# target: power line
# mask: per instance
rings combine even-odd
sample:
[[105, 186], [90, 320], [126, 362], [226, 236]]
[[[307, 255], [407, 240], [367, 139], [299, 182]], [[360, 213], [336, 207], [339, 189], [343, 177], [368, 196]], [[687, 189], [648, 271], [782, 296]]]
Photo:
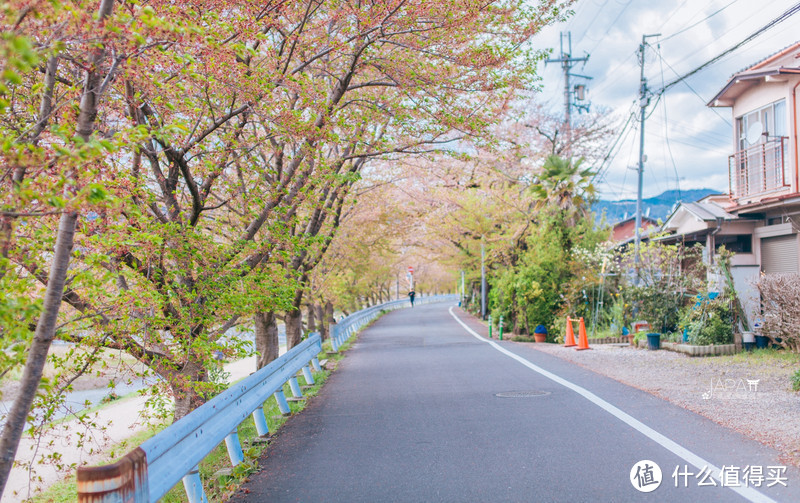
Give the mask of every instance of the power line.
[[615, 150], [622, 142], [623, 138], [627, 134], [628, 128], [632, 122], [634, 115], [632, 106], [629, 111], [627, 119], [604, 157], [601, 161], [600, 166], [593, 177], [592, 182], [596, 179], [602, 177], [604, 171], [607, 171], [611, 163], [616, 155]]
[[[669, 138], [668, 125], [669, 123], [667, 113], [666, 96], [662, 102], [664, 115], [664, 136], [666, 145], [674, 171], [679, 200], [682, 199], [680, 185], [680, 179], [675, 161], [671, 149]], [[661, 63], [660, 67], [662, 86], [664, 85], [664, 80], [663, 57], [662, 57], [659, 44], [658, 56]]]
[[664, 22], [659, 29], [659, 31], [681, 10], [688, 2], [690, 0], [684, 0], [679, 6], [672, 10], [672, 12], [669, 16]]
[[[707, 103], [707, 100], [702, 97], [689, 83], [684, 80], [682, 83], [697, 97], [699, 98], [704, 105]], [[677, 72], [663, 57], [660, 51], [660, 43], [659, 45], [659, 50], [657, 53], [662, 63], [667, 65], [667, 66], [677, 77], [681, 77]], [[712, 111], [729, 126], [733, 127], [732, 124], [728, 119], [721, 115], [719, 111], [715, 108], [711, 108]], [[658, 93], [661, 94], [666, 90], [666, 88], [663, 83], [663, 68], [662, 71], [662, 90]]]
[[774, 26], [787, 19], [799, 11], [800, 11], [800, 3], [798, 3], [764, 26], [755, 31], [746, 38], [720, 54], [691, 71], [667, 84], [658, 91], [660, 95], [673, 86], [683, 81], [693, 75], [701, 71], [731, 53]]
[[628, 0], [627, 2], [616, 17], [612, 22], [606, 31], [599, 39], [593, 48], [588, 52], [592, 54], [609, 33], [616, 23], [621, 17], [630, 5], [633, 0]]
[[740, 0], [734, 0], [729, 3], [711, 14], [687, 27], [663, 39], [662, 42], [666, 41], [680, 34], [685, 32], [706, 21], [717, 14], [723, 11], [735, 3]]
[[578, 45], [588, 33], [588, 32], [591, 27], [599, 17], [597, 14], [604, 9], [607, 4], [610, 0], [604, 0], [602, 4], [598, 4], [593, 2], [598, 8], [597, 13], [591, 17], [589, 24], [582, 30], [580, 36], [576, 42], [576, 45]]

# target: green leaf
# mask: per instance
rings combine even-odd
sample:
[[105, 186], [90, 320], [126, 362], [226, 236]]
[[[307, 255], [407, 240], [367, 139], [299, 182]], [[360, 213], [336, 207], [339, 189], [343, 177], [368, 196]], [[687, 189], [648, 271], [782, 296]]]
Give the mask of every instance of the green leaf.
[[90, 203], [95, 204], [99, 203], [106, 199], [108, 194], [105, 188], [98, 184], [90, 184], [88, 187], [88, 192], [87, 199]]
[[58, 196], [51, 196], [48, 200], [49, 204], [54, 207], [56, 208], [63, 209], [66, 205], [66, 203], [64, 199]]

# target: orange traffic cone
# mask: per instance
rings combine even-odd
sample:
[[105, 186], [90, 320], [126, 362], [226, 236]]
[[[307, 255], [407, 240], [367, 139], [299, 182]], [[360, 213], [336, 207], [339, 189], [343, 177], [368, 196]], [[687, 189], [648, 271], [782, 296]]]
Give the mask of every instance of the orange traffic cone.
[[588, 344], [588, 339], [586, 331], [584, 322], [584, 318], [581, 317], [579, 327], [579, 337], [578, 346], [575, 350], [582, 350], [591, 349]]
[[566, 332], [565, 343], [564, 347], [572, 347], [576, 346], [576, 344], [572, 324], [572, 320], [567, 316], [566, 327]]

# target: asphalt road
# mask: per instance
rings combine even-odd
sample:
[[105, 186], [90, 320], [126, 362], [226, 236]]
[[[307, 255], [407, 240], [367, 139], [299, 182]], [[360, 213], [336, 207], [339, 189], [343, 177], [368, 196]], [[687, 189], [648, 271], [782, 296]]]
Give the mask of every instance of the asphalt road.
[[[778, 477], [769, 477], [769, 466], [779, 466], [778, 453], [695, 414], [653, 396], [535, 350], [531, 345], [481, 340], [469, 331], [485, 335], [485, 328], [456, 308], [452, 310], [467, 326], [460, 325], [444, 302], [391, 312], [365, 331], [318, 395], [303, 412], [286, 422], [260, 462], [262, 467], [232, 500], [239, 502], [429, 502], [562, 501], [566, 502], [635, 501], [720, 501], [800, 501], [800, 472], [791, 468]], [[706, 463], [742, 473], [746, 466], [764, 467], [762, 487], [721, 487], [721, 481], [697, 476]], [[630, 480], [633, 466], [644, 459], [656, 463], [662, 471], [662, 482], [652, 493], [639, 492]], [[643, 467], [636, 479], [648, 487], [650, 469]], [[508, 398], [497, 395], [509, 392], [528, 396]], [[676, 468], [689, 475], [673, 477]], [[754, 470], [750, 480], [760, 480]]]

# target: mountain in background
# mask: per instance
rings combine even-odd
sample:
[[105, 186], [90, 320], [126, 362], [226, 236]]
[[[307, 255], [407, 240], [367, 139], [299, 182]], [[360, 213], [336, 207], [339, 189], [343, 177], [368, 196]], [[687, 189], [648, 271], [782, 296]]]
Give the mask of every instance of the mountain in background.
[[[657, 196], [643, 199], [643, 215], [647, 215], [651, 218], [665, 220], [677, 202], [693, 202], [709, 195], [717, 194], [721, 192], [711, 189], [696, 189], [692, 190], [668, 190]], [[599, 220], [605, 212], [607, 222], [612, 224], [635, 215], [636, 209], [636, 200], [625, 200], [613, 201], [599, 200], [591, 207]]]

